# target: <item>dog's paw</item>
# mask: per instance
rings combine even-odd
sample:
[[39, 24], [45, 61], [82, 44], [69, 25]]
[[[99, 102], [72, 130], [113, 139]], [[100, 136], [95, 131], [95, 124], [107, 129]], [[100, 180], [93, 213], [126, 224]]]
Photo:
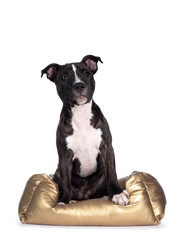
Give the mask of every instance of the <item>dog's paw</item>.
[[[61, 206], [67, 204], [63, 202], [58, 202], [57, 205]], [[69, 204], [73, 203], [71, 202], [70, 200]]]
[[112, 201], [117, 204], [122, 206], [126, 206], [129, 202], [129, 193], [125, 190], [120, 194], [116, 194], [113, 196]]
[[66, 204], [63, 202], [59, 202], [58, 201], [57, 205], [61, 206]]
[[109, 197], [107, 196], [103, 196], [102, 199], [105, 200], [109, 200]]

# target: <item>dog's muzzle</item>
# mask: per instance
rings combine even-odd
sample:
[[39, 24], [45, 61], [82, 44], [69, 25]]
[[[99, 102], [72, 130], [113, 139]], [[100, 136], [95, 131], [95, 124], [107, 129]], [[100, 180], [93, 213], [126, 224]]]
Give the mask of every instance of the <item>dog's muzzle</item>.
[[77, 82], [79, 83], [75, 83], [73, 86], [73, 90], [75, 99], [78, 105], [81, 105], [86, 103], [88, 98], [87, 95], [87, 89], [85, 83], [81, 82]]

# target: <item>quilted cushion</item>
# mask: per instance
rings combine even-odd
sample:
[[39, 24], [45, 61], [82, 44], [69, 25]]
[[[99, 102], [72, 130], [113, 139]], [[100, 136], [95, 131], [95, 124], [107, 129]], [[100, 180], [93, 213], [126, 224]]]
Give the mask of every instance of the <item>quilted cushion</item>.
[[22, 223], [40, 224], [63, 225], [87, 225], [120, 226], [145, 225], [155, 225], [159, 224], [164, 215], [166, 200], [164, 192], [157, 180], [149, 174], [142, 172], [133, 172], [130, 176], [119, 180], [121, 187], [126, 188], [130, 195], [130, 203], [126, 206], [120, 206], [113, 203], [112, 201], [103, 199], [94, 199], [79, 201], [74, 201], [70, 204], [62, 205], [61, 206], [57, 205], [58, 195], [59, 194], [57, 185], [50, 177], [45, 174], [37, 174], [32, 176], [27, 183], [19, 204], [19, 216]]

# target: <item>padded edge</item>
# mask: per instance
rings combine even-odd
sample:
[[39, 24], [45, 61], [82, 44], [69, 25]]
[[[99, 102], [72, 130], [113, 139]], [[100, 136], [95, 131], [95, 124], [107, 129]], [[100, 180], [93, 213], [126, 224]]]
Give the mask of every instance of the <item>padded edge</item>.
[[159, 183], [156, 178], [155, 178], [149, 174], [143, 172], [139, 174], [144, 185], [144, 186], [146, 189], [148, 196], [152, 209], [155, 218], [160, 224], [160, 220], [164, 217], [165, 213], [166, 199], [163, 189]]
[[[157, 180], [157, 179], [152, 176], [151, 175], [144, 172], [136, 172], [136, 171], [132, 173], [130, 177], [126, 183], [127, 189], [127, 191], [131, 192], [130, 203], [131, 204], [137, 203], [138, 199], [140, 203], [144, 202], [145, 203], [141, 206], [145, 205], [147, 209], [147, 205], [151, 209], [152, 215], [152, 221], [153, 221], [155, 225], [160, 224], [161, 219], [163, 218], [165, 213], [166, 199], [163, 189]], [[144, 211], [143, 207], [142, 211]]]
[[[21, 198], [20, 201], [18, 210], [20, 221], [21, 219], [22, 223], [26, 223], [27, 221], [27, 212], [29, 212], [29, 207], [31, 203], [33, 200], [35, 193], [38, 189], [39, 185], [41, 186], [43, 182], [51, 183], [51, 185], [55, 187], [55, 188], [58, 193], [58, 189], [56, 185], [51, 179], [48, 175], [44, 174], [35, 174], [31, 177], [30, 177], [26, 184], [26, 185]], [[57, 203], [57, 200], [56, 201]]]

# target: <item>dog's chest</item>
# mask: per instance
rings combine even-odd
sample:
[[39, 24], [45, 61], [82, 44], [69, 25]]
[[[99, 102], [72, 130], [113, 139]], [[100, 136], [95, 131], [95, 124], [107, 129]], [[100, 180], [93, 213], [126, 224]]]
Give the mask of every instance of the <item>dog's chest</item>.
[[91, 117], [92, 119], [91, 104], [93, 103], [89, 103], [79, 106], [75, 106], [72, 110], [72, 123], [73, 133], [70, 137], [69, 135], [66, 139], [68, 149], [69, 147], [73, 152], [74, 154], [73, 161], [75, 158], [79, 160], [80, 164], [80, 177], [84, 177], [88, 176], [93, 173], [97, 170], [97, 156], [99, 152], [99, 149], [101, 141], [102, 140], [101, 135], [102, 133], [100, 129], [95, 129], [90, 123]]

